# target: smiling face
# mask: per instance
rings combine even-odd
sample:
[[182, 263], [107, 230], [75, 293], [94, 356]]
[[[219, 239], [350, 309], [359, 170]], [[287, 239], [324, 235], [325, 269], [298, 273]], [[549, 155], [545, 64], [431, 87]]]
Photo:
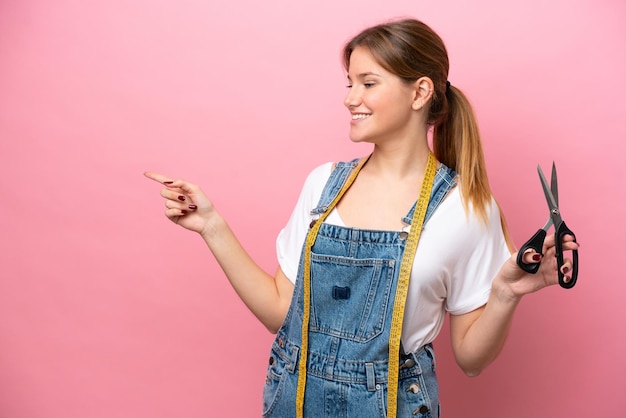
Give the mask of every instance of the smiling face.
[[351, 53], [348, 72], [349, 91], [344, 102], [351, 114], [351, 120], [350, 139], [355, 142], [369, 142], [377, 144], [384, 142], [405, 138], [414, 135], [419, 121], [415, 110], [417, 97], [415, 85], [404, 81], [386, 70], [377, 62], [367, 48], [358, 47]]

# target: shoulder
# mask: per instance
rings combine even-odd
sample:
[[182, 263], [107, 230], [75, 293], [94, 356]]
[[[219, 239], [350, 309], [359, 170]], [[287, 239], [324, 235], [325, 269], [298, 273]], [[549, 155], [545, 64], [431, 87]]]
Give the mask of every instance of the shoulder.
[[302, 190], [304, 194], [310, 194], [319, 195], [330, 176], [335, 165], [335, 163], [331, 162], [327, 162], [316, 167], [310, 171], [305, 180], [304, 185]]
[[336, 163], [330, 162], [326, 162], [312, 169], [307, 176], [305, 183], [317, 183], [321, 181], [326, 181], [330, 175]]
[[448, 194], [433, 216], [440, 215], [437, 217], [449, 227], [455, 229], [457, 233], [466, 233], [471, 235], [479, 231], [493, 233], [497, 233], [501, 232], [500, 211], [495, 199], [491, 196], [485, 207], [486, 218], [484, 220], [470, 202], [464, 202], [461, 184], [457, 184]]
[[307, 196], [316, 202], [321, 196], [328, 183], [333, 185], [341, 183], [347, 176], [357, 165], [360, 159], [358, 158], [348, 162], [327, 162], [320, 165], [311, 170], [306, 179], [302, 191], [302, 197], [307, 197]]
[[307, 211], [311, 209], [313, 204], [315, 204], [321, 195], [325, 185], [329, 178], [333, 169], [334, 163], [330, 162], [327, 162], [312, 169], [307, 176], [305, 180], [300, 193], [299, 204], [304, 205]]

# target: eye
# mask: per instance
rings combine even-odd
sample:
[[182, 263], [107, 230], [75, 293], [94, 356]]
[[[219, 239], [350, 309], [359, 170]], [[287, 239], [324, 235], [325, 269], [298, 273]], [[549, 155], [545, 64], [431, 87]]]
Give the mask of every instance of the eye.
[[353, 85], [349, 84], [345, 87], [349, 89], [353, 87], [351, 86]]
[[366, 88], [371, 88], [375, 86], [376, 84], [373, 82], [365, 82], [364, 85]]

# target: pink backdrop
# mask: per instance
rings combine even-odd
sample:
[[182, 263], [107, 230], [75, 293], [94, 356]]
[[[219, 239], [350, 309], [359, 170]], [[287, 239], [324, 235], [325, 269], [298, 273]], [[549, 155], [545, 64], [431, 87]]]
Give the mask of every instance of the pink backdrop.
[[471, 96], [481, 121], [492, 186], [508, 217], [516, 243], [520, 244], [545, 222], [546, 208], [535, 170], [537, 162], [547, 168], [554, 158], [559, 168], [561, 204], [567, 222], [581, 240], [579, 284], [571, 291], [555, 288], [527, 297], [520, 307], [504, 354], [476, 380], [462, 376], [452, 357], [446, 328], [437, 342], [445, 417], [495, 418], [540, 417], [616, 417], [624, 415], [626, 282], [620, 262], [626, 207], [623, 156], [626, 73], [626, 7], [622, 0], [430, 1], [319, 0], [312, 2], [113, 0], [5, 0], [0, 3], [0, 321], [0, 416], [4, 418], [221, 417], [259, 416], [268, 350], [272, 338], [236, 297], [201, 239], [170, 224], [163, 216], [158, 186], [143, 178], [142, 171], [153, 170], [190, 179], [204, 186], [259, 264], [275, 271], [274, 238], [288, 217], [306, 172], [322, 162], [364, 155], [369, 150], [348, 141], [348, 115], [342, 104], [345, 80], [338, 55], [344, 40], [366, 26], [391, 17], [410, 15], [425, 20], [447, 41], [452, 64], [450, 80]]

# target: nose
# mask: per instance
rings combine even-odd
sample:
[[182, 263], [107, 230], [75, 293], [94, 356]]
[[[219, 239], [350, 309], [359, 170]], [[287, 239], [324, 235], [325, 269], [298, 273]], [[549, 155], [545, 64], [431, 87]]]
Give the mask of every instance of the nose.
[[346, 96], [344, 101], [344, 105], [349, 109], [356, 107], [360, 104], [360, 96], [358, 93], [357, 89], [354, 87], [349, 87], [348, 92]]

